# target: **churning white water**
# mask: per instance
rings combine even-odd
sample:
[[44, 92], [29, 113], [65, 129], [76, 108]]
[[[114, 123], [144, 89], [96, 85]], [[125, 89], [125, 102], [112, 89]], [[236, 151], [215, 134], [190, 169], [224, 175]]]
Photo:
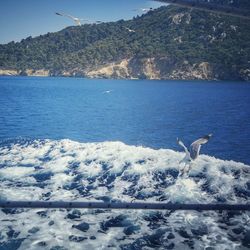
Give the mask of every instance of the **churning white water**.
[[[167, 149], [156, 150], [142, 147], [125, 145], [121, 142], [81, 143], [68, 140], [53, 141], [49, 140], [36, 140], [11, 143], [0, 148], [0, 199], [23, 200], [112, 201], [116, 202], [123, 201], [173, 202], [194, 203], [246, 203], [250, 195], [250, 170], [249, 166], [232, 161], [226, 161], [205, 155], [201, 155], [194, 163], [188, 177], [178, 177], [180, 167], [179, 162], [185, 154]], [[250, 213], [230, 212], [166, 211], [123, 211], [75, 209], [71, 210], [61, 209], [1, 209], [0, 214], [0, 249], [88, 249], [155, 249], [246, 249], [250, 247]]]

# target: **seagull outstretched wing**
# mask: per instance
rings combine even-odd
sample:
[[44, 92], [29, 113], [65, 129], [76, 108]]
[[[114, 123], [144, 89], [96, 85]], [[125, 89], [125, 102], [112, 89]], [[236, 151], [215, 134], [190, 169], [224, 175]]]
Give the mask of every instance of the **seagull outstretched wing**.
[[199, 154], [201, 146], [202, 145], [208, 142], [208, 141], [212, 135], [213, 134], [210, 134], [205, 136], [201, 138], [200, 138], [192, 143], [190, 146], [190, 156], [193, 160], [197, 158]]
[[55, 13], [56, 15], [63, 16], [63, 14], [56, 12]]
[[69, 14], [65, 14], [65, 16], [73, 20], [76, 24], [80, 26], [81, 24], [80, 20], [82, 20], [78, 18], [70, 15]]
[[177, 138], [177, 143], [182, 147], [183, 147], [187, 155], [188, 153], [189, 155], [189, 152], [187, 148], [182, 141]]

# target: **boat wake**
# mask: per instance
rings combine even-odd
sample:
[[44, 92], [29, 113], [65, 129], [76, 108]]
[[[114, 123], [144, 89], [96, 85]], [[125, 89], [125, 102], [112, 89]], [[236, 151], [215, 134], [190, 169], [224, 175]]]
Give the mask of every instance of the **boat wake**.
[[[93, 201], [134, 202], [132, 201], [199, 203], [247, 203], [250, 196], [250, 170], [249, 166], [232, 161], [226, 161], [205, 155], [201, 155], [194, 163], [188, 177], [178, 177], [180, 167], [179, 162], [185, 154], [166, 149], [154, 150], [150, 148], [131, 146], [126, 145], [120, 142], [82, 143], [66, 140], [55, 141], [51, 140], [22, 140], [10, 143], [6, 143], [0, 147], [0, 200], [42, 200]], [[164, 249], [205, 249], [209, 247], [213, 249], [242, 249], [250, 247], [250, 214], [246, 212], [222, 212], [175, 211], [126, 211], [62, 209], [1, 209], [0, 214], [0, 249], [81, 249], [89, 247], [93, 249], [147, 249], [151, 248]]]

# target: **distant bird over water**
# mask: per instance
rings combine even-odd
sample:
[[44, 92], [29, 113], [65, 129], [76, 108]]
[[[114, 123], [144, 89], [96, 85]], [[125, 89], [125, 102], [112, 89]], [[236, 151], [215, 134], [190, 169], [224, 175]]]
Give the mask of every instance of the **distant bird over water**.
[[104, 94], [108, 94], [112, 92], [112, 90], [107, 90], [102, 93]]
[[[184, 168], [181, 171], [183, 175], [185, 172], [189, 172], [189, 171], [191, 167], [191, 162], [196, 159], [199, 155], [200, 150], [201, 146], [202, 145], [207, 143], [210, 138], [211, 138], [212, 134], [210, 134], [203, 136], [204, 137], [198, 139], [191, 144], [189, 151], [182, 141], [177, 138], [177, 142], [180, 146], [184, 148], [186, 154], [184, 158], [180, 161], [180, 163], [184, 162], [185, 164]], [[185, 166], [188, 165], [188, 169], [186, 170], [185, 171]]]

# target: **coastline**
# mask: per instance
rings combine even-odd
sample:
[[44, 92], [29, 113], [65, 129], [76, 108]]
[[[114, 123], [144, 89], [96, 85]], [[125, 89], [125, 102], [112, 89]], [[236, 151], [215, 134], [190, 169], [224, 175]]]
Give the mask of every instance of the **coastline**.
[[44, 77], [42, 78], [51, 77], [75, 78], [98, 79], [102, 79], [125, 80], [174, 80], [172, 81], [179, 80], [190, 81], [190, 80], [194, 81], [198, 80], [205, 81], [233, 81], [246, 82], [250, 82], [250, 69], [248, 73], [249, 77], [246, 77], [246, 79], [240, 78], [233, 78], [235, 77], [223, 79], [218, 77], [209, 77], [198, 75], [187, 75], [183, 77], [178, 76], [174, 75], [170, 75], [170, 77], [160, 77], [159, 75], [141, 76], [136, 77], [132, 75], [127, 74], [126, 76], [122, 75], [104, 74], [106, 73], [100, 74], [97, 70], [95, 75], [92, 70], [90, 74], [78, 73], [68, 71], [58, 72], [52, 72], [48, 70], [43, 69], [37, 70], [29, 69], [24, 71], [20, 70], [10, 69], [0, 69], [0, 77], [6, 76], [11, 77]]

